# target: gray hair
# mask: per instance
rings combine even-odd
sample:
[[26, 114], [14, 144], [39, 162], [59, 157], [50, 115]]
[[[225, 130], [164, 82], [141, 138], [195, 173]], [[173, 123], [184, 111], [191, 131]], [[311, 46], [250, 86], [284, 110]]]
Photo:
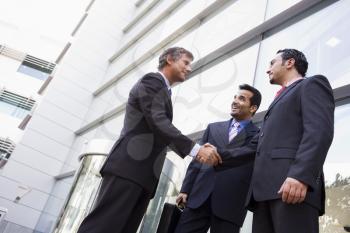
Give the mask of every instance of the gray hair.
[[172, 60], [176, 61], [184, 54], [192, 60], [194, 59], [193, 54], [187, 50], [181, 47], [173, 47], [167, 49], [160, 55], [159, 60], [158, 70], [160, 70], [166, 66], [167, 64], [167, 59], [169, 55]]

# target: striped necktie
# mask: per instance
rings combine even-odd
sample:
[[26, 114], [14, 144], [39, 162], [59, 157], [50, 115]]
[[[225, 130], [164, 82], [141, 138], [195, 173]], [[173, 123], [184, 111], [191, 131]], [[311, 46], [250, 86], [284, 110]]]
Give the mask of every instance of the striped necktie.
[[231, 141], [238, 133], [240, 126], [239, 122], [234, 122], [231, 127], [230, 131], [229, 132], [229, 142], [231, 142]]

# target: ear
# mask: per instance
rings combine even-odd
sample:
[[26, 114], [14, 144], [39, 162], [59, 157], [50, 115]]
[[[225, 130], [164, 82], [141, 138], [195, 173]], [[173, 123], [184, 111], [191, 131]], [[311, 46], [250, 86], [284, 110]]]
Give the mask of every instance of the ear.
[[173, 62], [173, 60], [169, 54], [166, 59], [168, 65], [171, 65]]
[[257, 105], [254, 105], [250, 106], [250, 113], [254, 114], [257, 110]]
[[286, 63], [287, 68], [292, 68], [293, 67], [295, 63], [295, 59], [293, 58], [291, 58], [287, 60]]

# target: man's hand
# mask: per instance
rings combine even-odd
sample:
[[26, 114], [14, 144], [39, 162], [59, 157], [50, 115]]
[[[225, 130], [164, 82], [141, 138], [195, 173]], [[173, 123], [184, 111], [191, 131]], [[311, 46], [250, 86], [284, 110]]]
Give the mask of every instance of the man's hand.
[[179, 193], [179, 194], [176, 199], [176, 202], [179, 207], [183, 209], [186, 206], [187, 202], [188, 194], [184, 193]]
[[207, 143], [203, 146], [201, 146], [201, 147], [196, 157], [196, 158], [199, 162], [215, 166], [222, 162], [222, 160], [218, 153], [217, 154], [216, 147], [208, 143]]
[[287, 177], [283, 184], [278, 192], [278, 194], [282, 194], [282, 201], [287, 203], [290, 204], [294, 204], [303, 202], [306, 196], [306, 194], [308, 186], [305, 184], [293, 178]]

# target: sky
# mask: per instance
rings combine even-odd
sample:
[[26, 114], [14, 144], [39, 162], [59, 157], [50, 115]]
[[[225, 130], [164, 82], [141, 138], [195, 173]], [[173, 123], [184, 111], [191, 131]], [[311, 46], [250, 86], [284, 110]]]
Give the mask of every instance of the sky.
[[1, 11], [0, 18], [0, 44], [5, 45], [9, 47], [49, 61], [54, 61], [67, 43], [71, 39], [70, 35], [84, 14], [87, 7], [91, 0], [0, 0]]

